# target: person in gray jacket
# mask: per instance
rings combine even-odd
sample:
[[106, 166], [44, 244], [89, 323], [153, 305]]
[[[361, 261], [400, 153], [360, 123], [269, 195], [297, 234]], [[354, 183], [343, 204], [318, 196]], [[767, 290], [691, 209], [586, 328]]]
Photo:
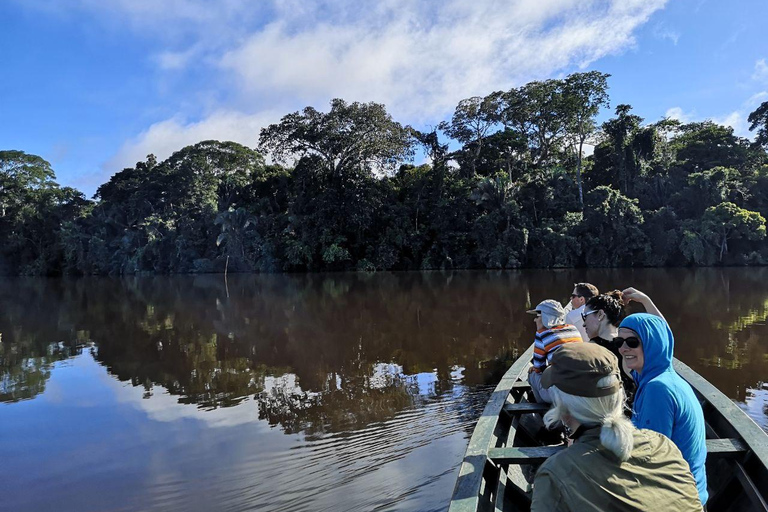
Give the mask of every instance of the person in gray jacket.
[[571, 343], [563, 346], [554, 354], [550, 365], [542, 374], [542, 385], [549, 390], [554, 405], [543, 418], [548, 427], [564, 424], [573, 444], [544, 462], [535, 476], [531, 511], [647, 511], [651, 510], [678, 511], [701, 511], [702, 507], [693, 476], [679, 449], [666, 437], [653, 431], [636, 429], [623, 415], [624, 392], [621, 385], [617, 357], [606, 349], [591, 343]]

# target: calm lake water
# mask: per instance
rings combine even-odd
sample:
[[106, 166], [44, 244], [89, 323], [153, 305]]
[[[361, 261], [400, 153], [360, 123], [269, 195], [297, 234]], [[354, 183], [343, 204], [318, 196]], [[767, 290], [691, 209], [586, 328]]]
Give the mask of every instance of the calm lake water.
[[0, 282], [0, 509], [17, 511], [252, 510], [444, 510], [448, 503], [466, 444], [486, 400], [505, 368], [533, 341], [533, 322], [523, 311], [547, 297], [566, 301], [575, 281], [591, 281], [602, 290], [634, 286], [649, 293], [666, 316], [676, 336], [676, 354], [735, 401], [764, 428], [768, 428], [768, 268], [348, 274], [169, 277], [52, 279], [7, 279]]

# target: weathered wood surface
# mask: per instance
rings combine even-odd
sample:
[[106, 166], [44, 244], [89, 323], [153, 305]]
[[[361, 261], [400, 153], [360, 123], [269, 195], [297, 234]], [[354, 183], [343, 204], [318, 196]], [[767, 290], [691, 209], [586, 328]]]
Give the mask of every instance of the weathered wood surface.
[[[538, 464], [543, 462], [549, 457], [565, 449], [565, 446], [543, 446], [539, 447], [515, 447], [493, 448], [489, 450], [488, 456], [494, 463], [501, 464]], [[713, 458], [733, 458], [745, 455], [747, 449], [745, 444], [738, 439], [713, 439], [707, 440], [707, 447], [708, 457]]]
[[543, 462], [551, 456], [565, 449], [565, 446], [559, 446], [523, 447], [517, 447], [495, 448], [489, 450], [488, 456], [494, 463], [501, 464], [538, 464]]
[[739, 439], [733, 438], [727, 438], [723, 439], [709, 439], [706, 441], [707, 453], [707, 459], [720, 458], [734, 458], [743, 457], [747, 452], [748, 448], [746, 444]]
[[486, 465], [488, 450], [502, 409], [507, 402], [507, 398], [514, 384], [522, 373], [527, 369], [533, 354], [532, 344], [515, 362], [506, 373], [492, 394], [475, 428], [470, 440], [465, 457], [462, 463], [449, 510], [451, 512], [473, 512], [477, 510], [479, 501], [483, 474]]
[[742, 410], [714, 386], [683, 363], [675, 359], [674, 367], [678, 374], [690, 384], [697, 394], [703, 398], [709, 405], [709, 410], [705, 410], [705, 419], [720, 437], [740, 438], [746, 445], [752, 456], [756, 457], [764, 468], [768, 468], [768, 435]]
[[537, 403], [513, 403], [507, 402], [503, 408], [504, 412], [511, 415], [517, 414], [538, 413], [544, 413], [549, 410], [550, 406], [549, 404]]
[[762, 489], [758, 488], [753, 479], [741, 464], [736, 463], [736, 475], [742, 486], [744, 491], [749, 498], [753, 505], [757, 510], [768, 511], [768, 502], [764, 496], [766, 489]]

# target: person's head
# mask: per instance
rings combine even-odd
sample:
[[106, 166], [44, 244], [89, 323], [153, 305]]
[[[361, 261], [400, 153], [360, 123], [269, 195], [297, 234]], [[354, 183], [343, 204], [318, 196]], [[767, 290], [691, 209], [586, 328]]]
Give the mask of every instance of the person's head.
[[598, 295], [599, 293], [598, 289], [593, 285], [589, 283], [575, 283], [570, 299], [572, 308], [577, 309], [586, 303], [590, 298]]
[[623, 415], [625, 396], [619, 374], [618, 360], [614, 354], [599, 345], [588, 343], [569, 343], [563, 345], [554, 352], [551, 363], [542, 375], [541, 383], [549, 392], [553, 400], [553, 407], [545, 414], [544, 421], [549, 428], [560, 422], [572, 425], [601, 426], [600, 438], [601, 444], [611, 451], [621, 460], [627, 460], [633, 446], [632, 425]]
[[619, 326], [618, 337], [615, 341], [619, 347], [619, 351], [623, 358], [627, 367], [640, 375], [639, 384], [654, 377], [667, 370], [672, 364], [674, 348], [674, 337], [669, 327], [663, 318], [645, 313], [637, 313], [626, 317]]
[[548, 299], [539, 303], [535, 309], [526, 311], [530, 314], [536, 315], [536, 320], [537, 329], [548, 328], [564, 324], [566, 313], [561, 304], [555, 300]]
[[622, 292], [617, 290], [608, 293], [595, 296], [587, 300], [582, 316], [585, 330], [590, 339], [598, 337], [601, 332], [605, 332], [609, 326], [616, 328], [624, 316], [624, 309], [622, 299]]

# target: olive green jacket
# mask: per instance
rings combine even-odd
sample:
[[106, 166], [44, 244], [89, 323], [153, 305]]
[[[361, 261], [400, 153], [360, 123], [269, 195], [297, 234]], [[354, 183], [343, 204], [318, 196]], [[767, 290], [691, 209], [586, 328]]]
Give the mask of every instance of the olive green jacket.
[[678, 448], [665, 436], [649, 430], [634, 430], [634, 447], [627, 461], [621, 462], [615, 455], [600, 444], [600, 428], [593, 428], [585, 431], [571, 447], [549, 458], [539, 469], [534, 480], [532, 511], [572, 511], [576, 512], [599, 511], [693, 511], [700, 512], [702, 508], [694, 479]]

